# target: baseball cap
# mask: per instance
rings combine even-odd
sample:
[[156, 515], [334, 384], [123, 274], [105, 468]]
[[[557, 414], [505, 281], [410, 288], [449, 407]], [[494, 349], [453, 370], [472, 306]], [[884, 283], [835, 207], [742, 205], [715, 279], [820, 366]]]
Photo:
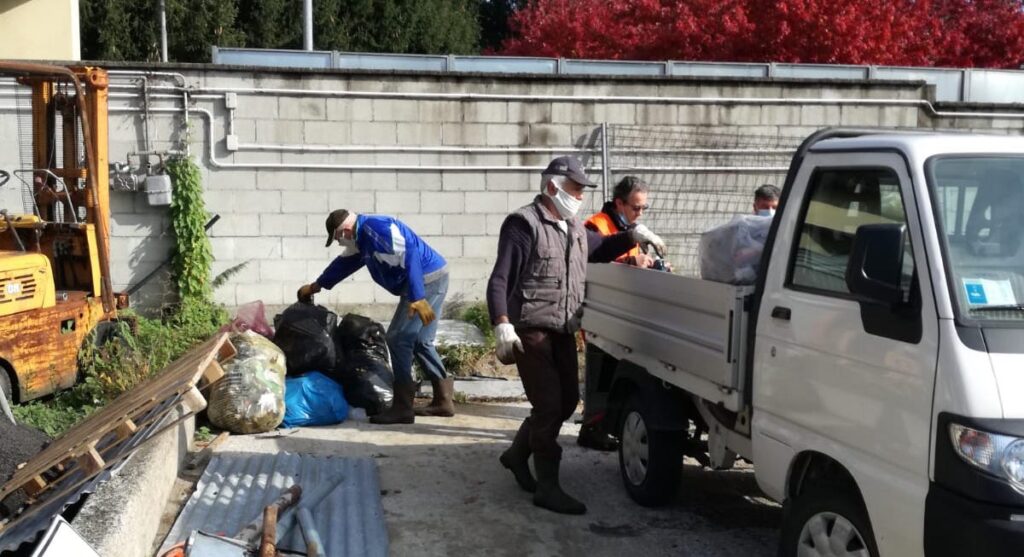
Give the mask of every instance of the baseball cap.
[[595, 188], [598, 187], [596, 183], [587, 178], [582, 165], [575, 157], [567, 156], [563, 156], [553, 159], [547, 168], [540, 174], [545, 175], [558, 175], [565, 176], [577, 183], [584, 186]]
[[331, 212], [326, 219], [327, 241], [325, 247], [329, 247], [334, 240], [334, 231], [349, 217], [349, 212], [344, 209], [339, 209]]

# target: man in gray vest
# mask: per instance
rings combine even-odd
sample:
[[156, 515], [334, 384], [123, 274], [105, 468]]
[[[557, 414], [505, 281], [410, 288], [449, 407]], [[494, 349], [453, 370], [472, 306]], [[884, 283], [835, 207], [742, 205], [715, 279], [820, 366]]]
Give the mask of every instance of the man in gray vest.
[[[523, 421], [510, 448], [501, 455], [500, 462], [512, 472], [520, 488], [532, 493], [535, 505], [563, 514], [583, 514], [586, 506], [564, 492], [559, 483], [561, 448], [556, 441], [562, 423], [573, 415], [579, 399], [578, 366], [575, 335], [580, 325], [587, 262], [610, 262], [639, 243], [644, 250], [652, 244], [664, 252], [664, 242], [642, 225], [605, 237], [584, 227], [575, 216], [582, 204], [585, 188], [597, 186], [587, 178], [579, 161], [571, 157], [560, 157], [553, 160], [542, 174], [541, 193], [532, 202], [509, 215], [501, 226], [497, 259], [487, 287], [488, 310], [495, 329], [497, 356], [504, 364], [516, 363], [527, 396], [532, 406], [530, 416]], [[535, 481], [527, 463], [532, 453], [537, 477]]]

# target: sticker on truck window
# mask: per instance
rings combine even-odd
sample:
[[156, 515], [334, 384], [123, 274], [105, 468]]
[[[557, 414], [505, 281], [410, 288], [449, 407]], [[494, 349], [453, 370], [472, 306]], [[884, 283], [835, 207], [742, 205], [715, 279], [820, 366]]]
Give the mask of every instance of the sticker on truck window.
[[968, 304], [972, 306], [1005, 305], [1013, 305], [1018, 303], [1015, 298], [1010, 280], [970, 279], [964, 278], [963, 282], [964, 290], [967, 297]]

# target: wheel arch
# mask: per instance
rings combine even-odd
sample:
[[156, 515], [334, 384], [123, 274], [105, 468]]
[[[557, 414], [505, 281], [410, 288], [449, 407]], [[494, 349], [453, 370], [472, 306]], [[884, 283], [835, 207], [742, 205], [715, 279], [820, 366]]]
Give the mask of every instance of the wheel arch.
[[864, 497], [856, 480], [851, 472], [837, 460], [819, 451], [807, 450], [796, 455], [790, 465], [786, 483], [786, 500], [792, 500], [799, 496], [807, 487], [810, 482], [827, 482], [843, 488], [856, 496], [862, 506], [864, 505]]
[[19, 381], [13, 365], [6, 358], [0, 357], [0, 373], [6, 374], [10, 382], [12, 391], [11, 396], [14, 403], [20, 403], [21, 398], [21, 390]]

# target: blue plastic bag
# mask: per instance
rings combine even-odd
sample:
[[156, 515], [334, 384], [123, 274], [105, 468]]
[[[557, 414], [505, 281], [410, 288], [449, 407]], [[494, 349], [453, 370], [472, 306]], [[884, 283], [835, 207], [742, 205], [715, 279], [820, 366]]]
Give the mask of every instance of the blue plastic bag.
[[287, 378], [285, 387], [285, 416], [281, 427], [290, 428], [308, 426], [330, 425], [343, 422], [347, 417], [349, 408], [339, 384], [317, 371], [312, 371], [300, 376]]

